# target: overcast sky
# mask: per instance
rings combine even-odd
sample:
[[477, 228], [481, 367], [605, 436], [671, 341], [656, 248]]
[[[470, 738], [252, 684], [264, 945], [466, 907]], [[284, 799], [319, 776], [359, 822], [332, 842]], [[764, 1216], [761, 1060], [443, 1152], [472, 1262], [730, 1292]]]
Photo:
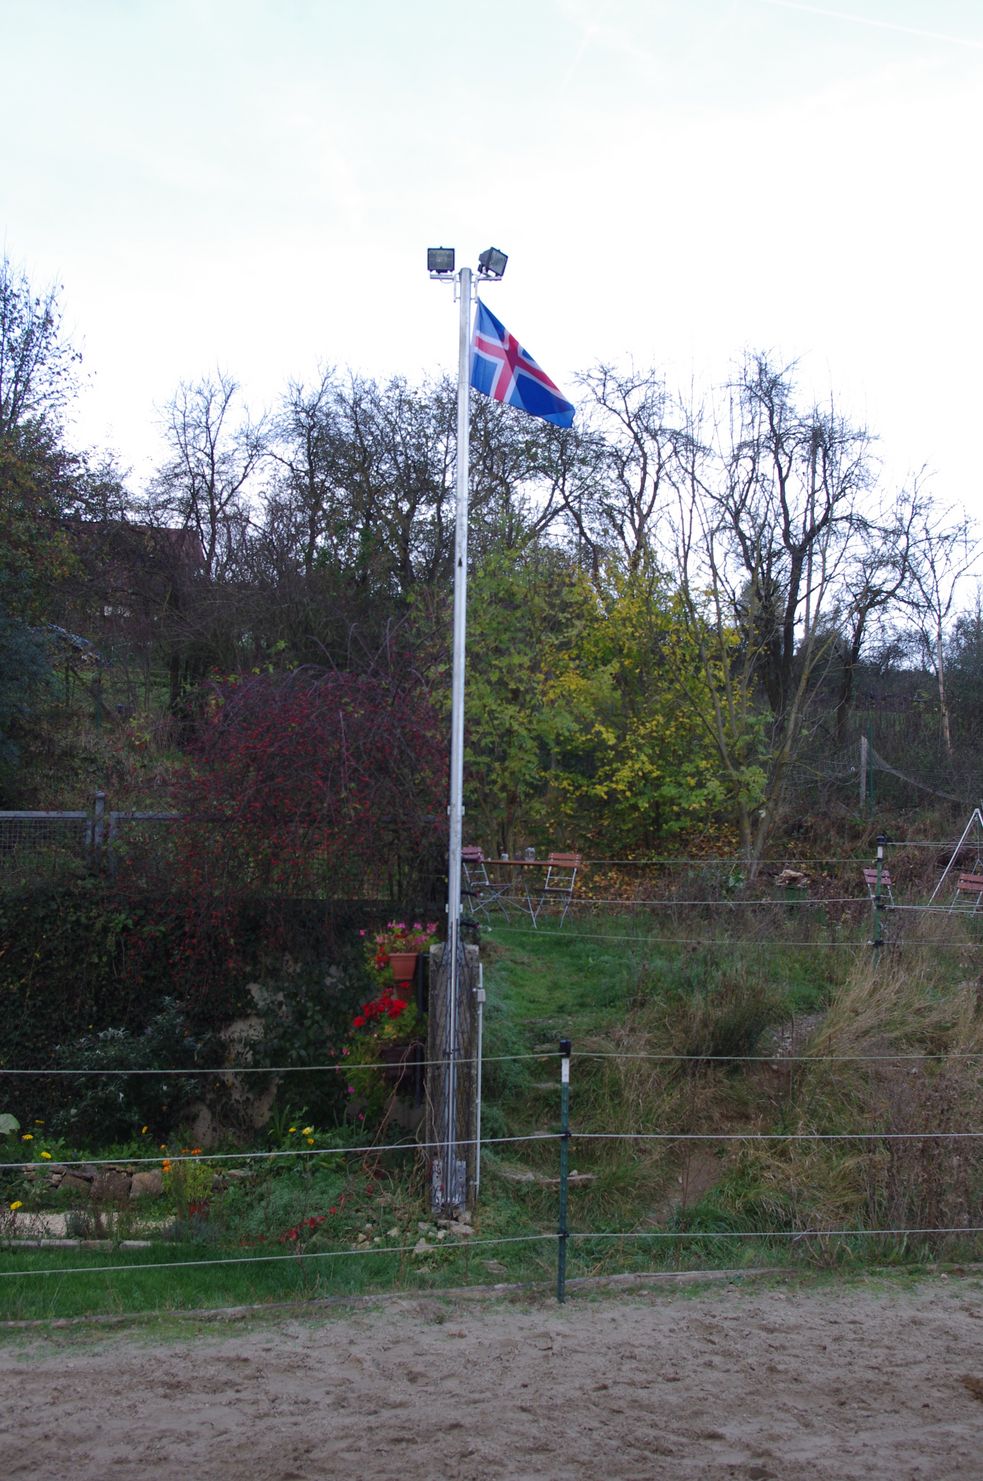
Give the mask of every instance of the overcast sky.
[[312, 380], [320, 363], [413, 378], [456, 368], [456, 320], [450, 292], [426, 278], [426, 246], [455, 245], [460, 263], [492, 243], [511, 254], [505, 280], [487, 293], [490, 306], [574, 400], [574, 372], [599, 360], [656, 367], [674, 383], [719, 384], [746, 347], [800, 361], [800, 383], [878, 433], [888, 481], [927, 465], [939, 500], [983, 517], [983, 480], [979, 471], [981, 303], [980, 183], [983, 5], [977, 0], [855, 0], [840, 7], [780, 0], [88, 0], [0, 0], [5, 128], [0, 204], [3, 248], [37, 285], [59, 281], [69, 330], [83, 350], [89, 381], [75, 426], [76, 441], [118, 449], [137, 486], [162, 453], [156, 417], [179, 383], [222, 368], [238, 378], [253, 410], [271, 404], [291, 380]]

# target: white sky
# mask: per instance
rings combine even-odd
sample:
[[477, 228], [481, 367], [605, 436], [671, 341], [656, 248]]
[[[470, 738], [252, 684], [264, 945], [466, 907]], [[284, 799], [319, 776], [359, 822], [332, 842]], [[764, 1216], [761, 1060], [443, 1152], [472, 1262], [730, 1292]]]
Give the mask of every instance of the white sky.
[[927, 464], [939, 500], [983, 517], [983, 483], [978, 464], [981, 340], [979, 156], [983, 105], [983, 4], [978, 0], [843, 0], [843, 6], [751, 0], [0, 0], [5, 124], [0, 186], [0, 242], [38, 287], [60, 281], [67, 322], [91, 379], [74, 429], [78, 442], [117, 448], [139, 483], [161, 454], [156, 414], [178, 385], [222, 366], [239, 380], [254, 411], [274, 401], [290, 379], [312, 379], [319, 363], [411, 377], [456, 368], [456, 318], [450, 292], [426, 278], [426, 246], [455, 245], [460, 263], [492, 243], [511, 254], [505, 281], [487, 293], [490, 306], [574, 400], [573, 372], [598, 360], [658, 367], [673, 383], [722, 381], [745, 346], [800, 360], [802, 384], [878, 432], [890, 479]]

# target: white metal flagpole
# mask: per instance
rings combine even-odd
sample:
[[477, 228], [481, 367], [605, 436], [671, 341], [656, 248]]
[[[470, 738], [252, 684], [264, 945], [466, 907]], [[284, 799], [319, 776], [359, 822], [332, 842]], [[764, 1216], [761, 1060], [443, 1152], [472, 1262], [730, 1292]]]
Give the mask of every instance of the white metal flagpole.
[[448, 916], [447, 949], [449, 964], [445, 978], [448, 997], [445, 1084], [446, 1122], [443, 1151], [443, 1200], [448, 1206], [463, 1202], [466, 1190], [458, 1188], [457, 1085], [457, 1022], [458, 998], [463, 962], [463, 947], [461, 939], [461, 886], [464, 806], [463, 801], [464, 710], [466, 635], [470, 400], [470, 320], [472, 289], [472, 270], [466, 266], [460, 269], [458, 280], [459, 306], [459, 345], [456, 460], [456, 508], [454, 573], [448, 872]]

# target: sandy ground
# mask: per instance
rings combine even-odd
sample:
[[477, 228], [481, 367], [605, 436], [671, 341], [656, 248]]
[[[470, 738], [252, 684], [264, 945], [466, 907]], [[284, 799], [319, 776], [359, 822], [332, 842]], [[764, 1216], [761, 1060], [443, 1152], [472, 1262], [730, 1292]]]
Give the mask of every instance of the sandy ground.
[[601, 1296], [576, 1291], [563, 1309], [550, 1301], [486, 1302], [401, 1298], [371, 1309], [335, 1308], [235, 1326], [199, 1324], [167, 1335], [129, 1328], [80, 1338], [76, 1331], [4, 1339], [0, 1354], [3, 1471], [8, 1478], [172, 1481], [306, 1481], [311, 1478], [477, 1481], [602, 1481], [606, 1478], [765, 1481], [904, 1481], [908, 1478], [983, 1478], [983, 1280], [929, 1277], [919, 1285], [874, 1282], [817, 1288], [719, 1285], [693, 1292], [659, 1289]]

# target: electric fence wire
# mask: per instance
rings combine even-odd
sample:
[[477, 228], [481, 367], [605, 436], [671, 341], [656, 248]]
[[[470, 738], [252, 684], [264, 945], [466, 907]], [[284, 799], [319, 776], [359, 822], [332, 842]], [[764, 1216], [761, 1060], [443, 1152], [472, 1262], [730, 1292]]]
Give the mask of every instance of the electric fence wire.
[[[918, 1061], [983, 1058], [983, 1051], [950, 1051], [833, 1055], [795, 1055], [778, 1052], [757, 1055], [737, 1054], [689, 1054], [577, 1049], [573, 1057], [579, 1059], [639, 1060], [692, 1063], [832, 1063]], [[0, 1076], [20, 1077], [179, 1076], [223, 1078], [246, 1074], [327, 1073], [339, 1071], [361, 1074], [368, 1069], [393, 1073], [394, 1065], [384, 1063], [348, 1064], [342, 1062], [322, 1065], [225, 1067], [219, 1068], [56, 1068], [0, 1068]], [[549, 1061], [560, 1057], [560, 1051], [554, 1047], [521, 1053], [481, 1056], [481, 1064]], [[401, 1070], [445, 1066], [447, 1059], [414, 1060], [394, 1068]], [[518, 1025], [553, 1023], [553, 1018], [515, 1019]], [[454, 1057], [457, 1065], [474, 1065], [479, 1061], [474, 1055]]]
[[931, 1140], [959, 1141], [964, 1140], [983, 1140], [983, 1131], [869, 1132], [782, 1132], [770, 1133], [748, 1132], [714, 1132], [698, 1133], [676, 1132], [654, 1133], [642, 1132], [581, 1132], [571, 1129], [570, 1138], [577, 1141], [636, 1142], [740, 1142], [744, 1143], [767, 1142], [869, 1142]]
[[[158, 1069], [150, 1068], [0, 1068], [0, 1076], [108, 1076], [133, 1075], [140, 1076], [185, 1075], [198, 1078], [238, 1076], [244, 1074], [270, 1074], [335, 1072], [360, 1075], [367, 1070], [390, 1072], [447, 1065], [448, 1059], [413, 1059], [395, 1065], [381, 1062], [353, 1064], [344, 1060], [320, 1065], [254, 1066], [208, 1068], [195, 1067]], [[543, 1050], [514, 1054], [481, 1057], [484, 1064], [507, 1061], [538, 1060], [555, 1056], [556, 1050]], [[475, 1059], [456, 1056], [454, 1063], [473, 1063]]]
[[[634, 868], [657, 867], [662, 868], [683, 867], [697, 869], [729, 869], [743, 874], [747, 868], [747, 860], [739, 856], [730, 855], [701, 858], [655, 857], [641, 859], [628, 859], [583, 857], [581, 868]], [[755, 866], [757, 870], [802, 865], [829, 865], [854, 866], [867, 863], [867, 854], [850, 856], [820, 855], [766, 857], [757, 861]], [[887, 839], [884, 845], [895, 849], [923, 847], [932, 848], [953, 848], [953, 839], [941, 842]], [[485, 862], [491, 864], [501, 862], [489, 853]], [[549, 858], [537, 859], [533, 862], [546, 866]]]
[[[0, 1171], [22, 1171], [27, 1167], [49, 1171], [106, 1166], [159, 1166], [163, 1160], [173, 1163], [249, 1162], [336, 1156], [341, 1157], [441, 1150], [446, 1141], [414, 1142], [376, 1143], [367, 1145], [226, 1152], [185, 1152], [147, 1157], [58, 1159], [42, 1163], [19, 1161], [0, 1162]], [[825, 1142], [946, 1141], [983, 1140], [983, 1130], [978, 1131], [824, 1132], [587, 1132], [570, 1129], [570, 1140], [617, 1142]], [[489, 1147], [537, 1142], [558, 1142], [564, 1137], [561, 1132], [539, 1132], [530, 1134], [485, 1138], [454, 1138], [458, 1147]]]
[[788, 906], [819, 906], [856, 904], [869, 905], [870, 897], [866, 894], [830, 897], [794, 897], [786, 898], [766, 897], [751, 899], [679, 899], [663, 896], [657, 897], [635, 898], [628, 901], [618, 897], [586, 897], [572, 900], [569, 907], [571, 911], [589, 911], [597, 907], [609, 907], [628, 913], [656, 908], [705, 908], [726, 911], [742, 908], [784, 908]]
[[[137, 1273], [148, 1270], [170, 1270], [202, 1267], [255, 1264], [291, 1261], [296, 1265], [299, 1261], [332, 1259], [370, 1255], [414, 1254], [416, 1245], [368, 1246], [363, 1248], [325, 1251], [309, 1251], [253, 1256], [219, 1257], [208, 1259], [150, 1262], [135, 1261], [128, 1264], [70, 1267], [52, 1267], [33, 1270], [0, 1270], [0, 1277], [8, 1278], [82, 1274]], [[553, 1233], [536, 1233], [527, 1235], [505, 1236], [482, 1239], [472, 1238], [461, 1244], [438, 1243], [429, 1248], [427, 1254], [452, 1250], [459, 1253], [478, 1247], [540, 1242], [555, 1242], [558, 1236]]]
[[[570, 1241], [586, 1242], [590, 1241], [667, 1240], [690, 1243], [707, 1240], [752, 1239], [760, 1241], [786, 1239], [798, 1241], [814, 1238], [863, 1238], [941, 1235], [950, 1236], [983, 1233], [983, 1225], [919, 1228], [780, 1230], [746, 1231], [625, 1231], [569, 1232], [562, 1237]], [[132, 1274], [153, 1270], [180, 1270], [192, 1268], [308, 1261], [415, 1253], [417, 1246], [401, 1245], [339, 1250], [190, 1260], [147, 1262], [98, 1266], [50, 1267], [35, 1269], [0, 1271], [0, 1278], [37, 1278], [52, 1275]], [[469, 1252], [474, 1249], [537, 1243], [557, 1243], [561, 1237], [558, 1233], [540, 1233], [469, 1240], [460, 1244], [439, 1243], [430, 1247], [426, 1253]]]
[[[766, 947], [813, 949], [842, 949], [860, 952], [871, 948], [872, 941], [850, 940], [824, 941], [790, 940], [778, 937], [758, 937], [745, 941], [739, 941], [727, 936], [715, 937], [669, 937], [619, 933], [548, 930], [534, 926], [524, 927], [509, 924], [507, 928], [511, 934], [542, 938], [563, 937], [580, 941], [642, 944], [654, 949], [664, 946], [694, 946], [704, 948], [725, 949], [732, 952], [744, 950], [759, 950]], [[894, 949], [907, 948], [915, 950], [927, 947], [943, 947], [955, 950], [980, 950], [983, 942], [957, 942], [950, 939], [920, 939], [916, 941], [893, 941], [884, 943]], [[489, 934], [494, 935], [494, 927], [480, 927]]]
[[[870, 940], [787, 940], [781, 936], [757, 936], [747, 940], [735, 940], [729, 936], [645, 936], [638, 932], [631, 935], [614, 932], [580, 932], [576, 930], [544, 930], [538, 926], [513, 926], [509, 922], [508, 929], [513, 936], [564, 937], [568, 940], [601, 940], [647, 946], [653, 950], [663, 946], [699, 946], [728, 951], [760, 951], [768, 946], [778, 946], [783, 949], [789, 946], [806, 951], [867, 951], [875, 945], [887, 946], [895, 951], [904, 948], [917, 951], [925, 946], [944, 946], [951, 951], [980, 951], [983, 947], [983, 940], [924, 939], [877, 942]], [[494, 937], [494, 926], [481, 926], [481, 930]], [[886, 906], [881, 907], [886, 914], [898, 906]], [[958, 910], [944, 913], [958, 915]], [[779, 900], [779, 905], [785, 905], [785, 900]]]
[[714, 1231], [690, 1230], [569, 1232], [567, 1238], [572, 1241], [658, 1239], [692, 1242], [706, 1240], [746, 1239], [781, 1239], [802, 1240], [812, 1238], [845, 1237], [871, 1238], [886, 1236], [982, 1234], [983, 1226], [960, 1226], [942, 1227], [935, 1226], [923, 1228], [850, 1229], [823, 1229], [752, 1231]]
[[[158, 1168], [164, 1159], [170, 1163], [197, 1162], [235, 1162], [311, 1158], [334, 1156], [340, 1157], [437, 1150], [446, 1144], [442, 1141], [428, 1142], [414, 1140], [409, 1142], [377, 1143], [355, 1146], [331, 1146], [225, 1152], [187, 1152], [158, 1154], [152, 1157], [83, 1158], [73, 1159], [53, 1158], [40, 1163], [32, 1161], [0, 1162], [0, 1171], [21, 1170], [28, 1167], [51, 1171], [77, 1167], [110, 1167], [151, 1165]], [[493, 1145], [556, 1140], [559, 1134], [550, 1131], [520, 1135], [477, 1139], [456, 1138], [459, 1146]]]

